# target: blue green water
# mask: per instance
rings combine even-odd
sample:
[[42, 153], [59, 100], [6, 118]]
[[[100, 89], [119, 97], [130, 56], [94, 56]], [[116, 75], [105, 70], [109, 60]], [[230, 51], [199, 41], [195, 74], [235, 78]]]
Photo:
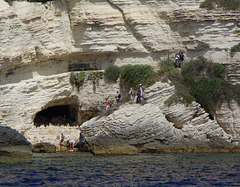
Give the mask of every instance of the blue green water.
[[144, 154], [137, 156], [93, 156], [87, 153], [58, 153], [54, 154], [34, 154], [32, 158], [27, 163], [11, 164], [4, 164], [0, 165], [0, 186], [240, 186], [240, 154], [235, 153], [221, 154]]

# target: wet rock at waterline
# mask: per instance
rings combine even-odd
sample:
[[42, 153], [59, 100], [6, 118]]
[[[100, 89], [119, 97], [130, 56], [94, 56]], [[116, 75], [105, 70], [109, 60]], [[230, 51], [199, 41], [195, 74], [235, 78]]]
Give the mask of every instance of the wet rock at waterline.
[[32, 153], [32, 148], [30, 142], [27, 141], [25, 137], [15, 130], [10, 128], [10, 127], [0, 125], [0, 163], [9, 163], [24, 162], [26, 161], [31, 157]]
[[33, 152], [36, 153], [55, 153], [56, 151], [56, 146], [52, 144], [47, 142], [42, 142], [44, 143], [37, 143], [32, 146], [33, 148]]

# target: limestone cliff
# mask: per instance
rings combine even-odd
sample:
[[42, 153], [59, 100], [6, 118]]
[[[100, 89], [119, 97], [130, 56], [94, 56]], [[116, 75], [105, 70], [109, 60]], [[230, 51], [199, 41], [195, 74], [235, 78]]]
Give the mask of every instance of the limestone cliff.
[[[180, 0], [176, 1], [170, 0], [103, 0], [99, 1], [77, 0], [58, 0], [45, 3], [32, 3], [25, 1], [16, 1], [8, 2], [0, 0], [0, 120], [1, 124], [11, 126], [25, 135], [30, 142], [49, 141], [57, 143], [60, 133], [65, 132], [71, 138], [78, 138], [76, 126], [98, 115], [104, 107], [104, 98], [110, 96], [112, 103], [114, 99], [114, 94], [119, 88], [118, 82], [114, 84], [106, 81], [102, 71], [107, 65], [114, 64], [120, 66], [128, 64], [146, 64], [156, 67], [161, 59], [172, 58], [175, 52], [181, 50], [186, 54], [186, 60], [200, 56], [225, 64], [229, 73], [227, 78], [235, 84], [240, 83], [238, 60], [240, 56], [239, 52], [232, 57], [228, 53], [232, 46], [240, 42], [239, 26], [240, 16], [239, 12], [207, 11], [198, 8], [202, 0]], [[218, 112], [218, 122], [225, 131], [234, 137], [239, 138], [239, 119], [236, 115], [240, 109], [236, 104], [232, 102], [231, 106], [225, 105]], [[176, 113], [165, 113], [175, 122], [175, 118], [181, 118], [181, 123], [185, 124], [184, 116], [180, 116]], [[80, 70], [95, 70], [99, 71], [85, 71], [83, 80], [79, 79], [79, 72], [73, 74], [69, 71]], [[61, 114], [61, 118], [57, 117]]]

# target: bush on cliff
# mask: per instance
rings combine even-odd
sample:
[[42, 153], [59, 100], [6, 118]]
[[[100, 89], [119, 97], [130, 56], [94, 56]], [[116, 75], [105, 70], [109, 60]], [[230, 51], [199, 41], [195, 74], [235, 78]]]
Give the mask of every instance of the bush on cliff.
[[155, 73], [152, 69], [152, 67], [147, 65], [133, 65], [135, 66], [130, 65], [126, 65], [121, 68], [121, 78], [126, 87], [131, 87], [136, 90], [139, 86], [140, 83], [146, 87], [151, 85], [155, 82], [155, 78], [154, 80], [156, 74]]
[[240, 8], [240, 0], [206, 0], [200, 4], [200, 8], [203, 8], [211, 10], [214, 9], [218, 8], [222, 8], [228, 10], [239, 10]]
[[184, 103], [190, 103], [195, 100], [197, 102], [209, 113], [211, 118], [215, 118], [214, 117], [217, 107], [221, 105], [225, 101], [229, 102], [234, 99], [240, 104], [240, 85], [232, 85], [229, 81], [224, 80], [225, 76], [225, 67], [224, 65], [211, 62], [202, 57], [197, 58], [199, 59], [189, 61], [189, 62], [185, 63], [181, 71], [181, 75], [174, 70], [168, 73], [168, 77], [175, 86], [175, 94], [166, 101], [165, 104], [169, 105], [180, 100]]
[[202, 77], [197, 80], [196, 79], [196, 83], [191, 89], [191, 94], [196, 98], [196, 102], [200, 103], [203, 108], [209, 113], [211, 118], [214, 118], [214, 115], [217, 108], [221, 106], [222, 102], [226, 101], [228, 102], [232, 99], [234, 98], [234, 90], [232, 85], [228, 82], [224, 80], [218, 78], [214, 78]]
[[199, 59], [189, 61], [189, 62], [184, 65], [182, 69], [181, 74], [182, 75], [184, 84], [188, 85], [189, 87], [193, 87], [195, 84], [197, 79], [203, 76], [206, 76], [210, 78], [218, 78], [223, 79], [225, 76], [225, 69], [224, 65], [211, 62], [212, 61], [206, 61], [208, 60], [202, 57], [197, 58]]
[[115, 81], [119, 78], [121, 70], [120, 67], [119, 67], [115, 65], [112, 65], [108, 66], [105, 70], [105, 78], [106, 76], [109, 80], [114, 81]]

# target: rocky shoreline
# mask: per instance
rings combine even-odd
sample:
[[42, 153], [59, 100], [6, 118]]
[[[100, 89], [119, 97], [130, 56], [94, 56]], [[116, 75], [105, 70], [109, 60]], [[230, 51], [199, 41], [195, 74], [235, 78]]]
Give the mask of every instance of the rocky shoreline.
[[10, 128], [10, 127], [0, 125], [0, 164], [3, 163], [11, 163], [26, 162], [32, 155], [32, 148], [31, 143], [27, 141], [27, 139], [15, 130]]

